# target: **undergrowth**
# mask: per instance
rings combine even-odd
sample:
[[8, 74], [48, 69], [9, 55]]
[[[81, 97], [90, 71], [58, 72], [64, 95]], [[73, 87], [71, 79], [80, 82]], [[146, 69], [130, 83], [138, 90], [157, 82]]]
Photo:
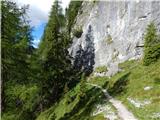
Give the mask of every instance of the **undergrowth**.
[[[98, 89], [89, 85], [87, 85], [87, 88], [85, 92], [85, 96], [81, 96], [80, 91], [80, 84], [78, 84], [75, 88], [71, 90], [62, 98], [60, 100], [58, 103], [49, 109], [41, 113], [37, 120], [85, 120], [83, 119], [88, 120], [90, 119], [90, 115], [93, 109], [96, 102], [100, 101], [103, 94], [102, 94], [101, 90]], [[68, 101], [68, 98], [71, 99], [69, 103]]]

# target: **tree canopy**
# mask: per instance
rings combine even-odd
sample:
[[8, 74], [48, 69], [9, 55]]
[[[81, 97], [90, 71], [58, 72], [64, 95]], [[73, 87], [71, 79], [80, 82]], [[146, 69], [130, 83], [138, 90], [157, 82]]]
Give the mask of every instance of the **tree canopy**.
[[144, 65], [148, 65], [156, 61], [160, 56], [160, 37], [157, 33], [157, 31], [156, 27], [152, 21], [148, 26], [146, 32], [144, 40], [145, 44], [144, 42], [144, 57], [143, 61]]

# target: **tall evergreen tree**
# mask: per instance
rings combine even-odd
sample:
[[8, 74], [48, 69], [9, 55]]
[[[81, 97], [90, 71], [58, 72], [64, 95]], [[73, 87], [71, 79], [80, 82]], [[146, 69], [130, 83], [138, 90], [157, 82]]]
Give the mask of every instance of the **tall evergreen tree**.
[[155, 26], [153, 22], [152, 22], [148, 25], [147, 30], [147, 31], [145, 35], [144, 46], [144, 56], [143, 61], [144, 65], [148, 65], [154, 62], [159, 58], [160, 58], [160, 36], [158, 36], [156, 27]]
[[25, 17], [27, 7], [20, 8], [13, 2], [7, 0], [3, 0], [2, 2], [2, 106], [4, 119], [13, 119], [17, 120], [21, 119], [25, 120], [30, 119], [30, 120], [34, 119], [38, 113], [58, 100], [63, 93], [66, 92], [77, 83], [80, 78], [79, 73], [75, 75], [76, 70], [72, 67], [71, 62], [71, 58], [68, 52], [68, 49], [70, 42], [68, 31], [66, 29], [66, 19], [62, 11], [62, 9], [58, 0], [55, 1], [50, 14], [48, 23], [45, 29], [43, 37], [39, 47], [37, 50], [33, 48], [32, 43], [32, 36], [31, 34], [32, 30], [27, 21]]
[[66, 9], [67, 25], [67, 29], [69, 33], [70, 33], [75, 21], [76, 15], [77, 17], [78, 12], [80, 9], [81, 5], [83, 1], [73, 1], [71, 0], [70, 5], [69, 3], [69, 7], [70, 8]]
[[12, 85], [18, 83], [16, 84], [22, 83], [26, 83], [28, 79], [27, 74], [28, 76], [29, 71], [30, 71], [28, 67], [28, 58], [30, 53], [31, 55], [32, 47], [32, 42], [31, 29], [28, 23], [24, 17], [25, 17], [27, 7], [18, 8], [18, 7], [16, 4], [16, 3], [5, 0], [1, 2], [2, 6], [2, 24], [1, 37], [2, 43], [1, 41], [2, 47], [2, 110], [4, 110], [6, 102], [5, 101], [5, 95], [6, 83], [12, 83]]
[[[56, 101], [60, 96], [64, 88], [65, 83], [68, 81], [69, 72], [71, 68], [70, 56], [69, 56], [67, 48], [68, 46], [68, 44], [66, 36], [63, 30], [63, 26], [64, 27], [61, 21], [64, 21], [64, 17], [62, 13], [62, 9], [60, 5], [59, 1], [55, 1], [52, 7], [50, 15], [48, 24], [47, 24], [40, 48], [40, 56], [42, 52], [41, 64], [43, 69], [42, 74], [44, 74], [45, 77], [42, 80], [42, 87], [43, 85], [42, 92], [43, 96], [46, 96], [46, 99], [49, 101]], [[45, 47], [45, 48], [43, 47], [44, 45]]]

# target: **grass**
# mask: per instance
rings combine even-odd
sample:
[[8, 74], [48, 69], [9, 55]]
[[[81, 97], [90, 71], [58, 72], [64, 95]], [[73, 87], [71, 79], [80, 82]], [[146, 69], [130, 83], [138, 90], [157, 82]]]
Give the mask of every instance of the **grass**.
[[[40, 113], [42, 114], [36, 119], [39, 120], [51, 120], [56, 114], [56, 119], [58, 119], [64, 116], [65, 113], [71, 112], [71, 111], [77, 103], [78, 101], [79, 103], [78, 97], [76, 97], [76, 92], [78, 91], [79, 87], [78, 85], [77, 87], [65, 95], [64, 98], [61, 99], [60, 102], [53, 106], [49, 109], [44, 112]], [[75, 98], [71, 104], [67, 104], [68, 99], [68, 95], [69, 97], [73, 97]]]
[[107, 85], [108, 83], [109, 78], [106, 76], [101, 77], [97, 76], [98, 77], [90, 77], [88, 82], [94, 84], [98, 85], [103, 87]]
[[[128, 109], [132, 111], [135, 116], [141, 120], [149, 120], [153, 119], [150, 117], [155, 113], [160, 113], [160, 68], [160, 59], [159, 61], [149, 66], [143, 66], [140, 61], [128, 61], [124, 63], [119, 65], [120, 68], [124, 70], [123, 71], [119, 73], [118, 73], [110, 79], [108, 84], [107, 87], [107, 88], [111, 95], [122, 101], [128, 108]], [[151, 101], [151, 104], [145, 105], [143, 107], [139, 108], [136, 107], [127, 100], [128, 97], [142, 101], [146, 100], [146, 99]], [[143, 89], [147, 86], [149, 86], [153, 87], [153, 88], [147, 91], [146, 91]], [[156, 119], [160, 119], [160, 118], [153, 118]]]
[[[66, 94], [65, 95], [57, 104], [53, 106], [49, 109], [41, 113], [40, 116], [38, 116], [37, 120], [53, 120], [51, 119], [58, 120], [82, 120], [86, 119], [86, 120], [90, 118], [90, 114], [92, 111], [96, 102], [97, 102], [102, 99], [101, 98], [102, 92], [98, 89], [89, 85], [86, 85], [86, 91], [83, 92], [85, 92], [85, 96], [80, 96], [80, 85], [78, 84], [75, 88], [71, 90]], [[68, 99], [72, 99], [70, 100], [68, 102]]]
[[[109, 93], [114, 97], [121, 100], [126, 107], [140, 120], [153, 120], [152, 116], [156, 113], [160, 113], [160, 79], [160, 59], [159, 61], [149, 66], [143, 66], [140, 61], [128, 61], [119, 65], [119, 67], [123, 70], [115, 75], [109, 79], [108, 77], [90, 77], [88, 81], [89, 83], [96, 84], [103, 87], [104, 88], [108, 89]], [[86, 84], [86, 88], [84, 92], [86, 96], [80, 96], [80, 84], [78, 84], [75, 88], [71, 90], [56, 104], [49, 109], [40, 114], [40, 116], [36, 119], [39, 120], [53, 120], [51, 119], [58, 120], [103, 120], [105, 119], [103, 113], [101, 113], [95, 116], [91, 116], [91, 114], [95, 109], [95, 105], [100, 104], [104, 100], [104, 96], [101, 90], [99, 89]], [[131, 98], [136, 99], [140, 101], [149, 100], [151, 101], [151, 103], [140, 108], [135, 107], [134, 105], [127, 100], [127, 98]], [[153, 88], [147, 91], [143, 89], [147, 86], [151, 86]], [[114, 111], [116, 114], [116, 109], [112, 108]], [[160, 118], [154, 118], [154, 120], [158, 120]]]
[[90, 118], [92, 120], [106, 120], [106, 117], [105, 119], [103, 114], [99, 114], [95, 116]]
[[95, 68], [95, 72], [101, 73], [109, 71], [108, 70], [106, 66], [100, 66]]

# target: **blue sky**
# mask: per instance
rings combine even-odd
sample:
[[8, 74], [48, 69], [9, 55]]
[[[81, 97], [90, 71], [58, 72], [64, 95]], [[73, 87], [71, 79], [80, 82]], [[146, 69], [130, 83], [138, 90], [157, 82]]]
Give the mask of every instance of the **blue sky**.
[[38, 47], [38, 45], [40, 41], [44, 31], [44, 29], [46, 25], [46, 23], [42, 23], [38, 25], [33, 28], [33, 32], [32, 33], [34, 40], [33, 42], [34, 46], [34, 47]]
[[[34, 28], [32, 34], [34, 38], [34, 39], [33, 43], [35, 47], [38, 47], [38, 43], [40, 42], [41, 37], [43, 34], [44, 28], [48, 21], [48, 17], [51, 9], [52, 3], [53, 5], [54, 0], [11, 0], [9, 1], [13, 1], [17, 3], [19, 5], [17, 6], [29, 5], [29, 10], [27, 12], [28, 19], [32, 22], [30, 22], [31, 27], [33, 27]], [[68, 5], [70, 1], [71, 0], [59, 0], [63, 3], [61, 4], [63, 8], [64, 10]]]

